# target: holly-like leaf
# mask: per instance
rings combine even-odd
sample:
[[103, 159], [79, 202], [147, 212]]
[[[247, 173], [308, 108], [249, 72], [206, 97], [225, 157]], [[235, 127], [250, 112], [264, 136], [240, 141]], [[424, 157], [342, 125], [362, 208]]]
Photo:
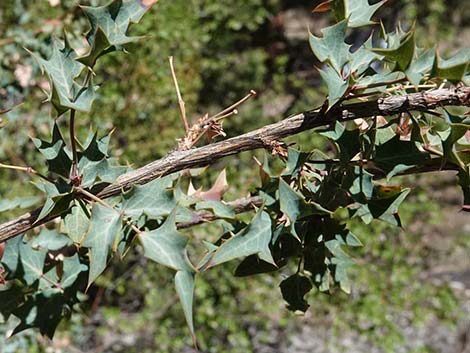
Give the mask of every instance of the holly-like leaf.
[[55, 251], [64, 248], [72, 243], [68, 237], [60, 233], [56, 229], [50, 230], [46, 228], [41, 231], [39, 235], [33, 239], [32, 244], [32, 248], [38, 248]]
[[131, 37], [127, 35], [130, 24], [139, 22], [142, 17], [149, 8], [158, 1], [134, 0], [113, 0], [110, 4], [99, 7], [80, 6], [89, 20], [91, 26], [90, 30], [87, 34], [87, 40], [90, 46], [89, 52], [77, 60], [88, 66], [93, 67], [97, 58], [106, 53], [117, 50], [122, 50], [122, 46], [140, 39], [139, 37]]
[[269, 263], [274, 264], [269, 247], [272, 232], [271, 229], [271, 220], [268, 214], [263, 211], [258, 211], [250, 224], [244, 229], [221, 245], [214, 253], [212, 257], [205, 267], [206, 269], [234, 259], [251, 255], [256, 254], [263, 260]]
[[84, 206], [80, 205], [78, 201], [75, 200], [70, 212], [64, 218], [61, 225], [62, 225], [61, 231], [67, 235], [73, 242], [77, 244], [81, 244], [83, 240], [86, 235], [89, 228], [90, 221], [88, 217], [83, 208]]
[[67, 179], [69, 176], [72, 160], [70, 152], [66, 148], [66, 144], [58, 126], [55, 122], [53, 128], [52, 138], [51, 142], [44, 141], [36, 138], [32, 139], [36, 147], [46, 159], [47, 161], [49, 172], [57, 174]]
[[103, 271], [106, 267], [109, 253], [115, 240], [119, 235], [122, 230], [122, 218], [121, 214], [112, 209], [95, 203], [92, 210], [90, 228], [82, 245], [89, 248], [90, 266], [88, 284], [88, 288]]
[[45, 60], [37, 54], [32, 54], [38, 62], [43, 73], [46, 73], [50, 81], [51, 90], [48, 95], [48, 100], [55, 106], [59, 116], [70, 109], [89, 112], [94, 99], [94, 88], [91, 79], [88, 85], [84, 87], [75, 81], [85, 67], [84, 65], [75, 60], [78, 56], [73, 48], [69, 44], [66, 34], [64, 34], [64, 42], [62, 43], [55, 39], [53, 41], [52, 53], [49, 59]]
[[310, 45], [313, 52], [320, 62], [328, 61], [340, 77], [342, 73], [344, 65], [350, 60], [350, 54], [349, 50], [350, 46], [345, 43], [345, 39], [347, 26], [347, 21], [344, 20], [332, 26], [326, 28], [322, 30], [323, 37], [317, 37], [310, 33], [309, 38]]
[[319, 71], [321, 76], [323, 80], [326, 84], [328, 89], [328, 108], [331, 108], [335, 104], [343, 97], [347, 90], [348, 86], [348, 81], [344, 80], [339, 73], [330, 66], [326, 66], [321, 70]]
[[171, 213], [160, 227], [155, 230], [141, 233], [139, 236], [140, 241], [144, 249], [144, 255], [148, 258], [163, 265], [179, 271], [187, 271], [191, 272], [193, 270], [189, 263], [186, 253], [186, 246], [188, 242], [188, 238], [187, 238], [177, 231], [176, 224], [176, 217], [175, 213]]
[[332, 4], [334, 12], [338, 20], [342, 20], [347, 19], [348, 23], [348, 27], [355, 28], [370, 25], [375, 23], [371, 21], [371, 18], [374, 14], [387, 0], [383, 0], [373, 5], [369, 5], [369, 0], [334, 0]]
[[413, 26], [410, 31], [402, 35], [399, 39], [392, 36], [389, 39], [387, 48], [372, 48], [371, 50], [375, 53], [380, 55], [384, 57], [388, 60], [396, 64], [398, 69], [404, 71], [408, 68], [413, 58], [415, 51], [415, 32]]
[[375, 194], [377, 195], [367, 202], [367, 204], [358, 206], [353, 215], [355, 217], [360, 217], [364, 223], [369, 224], [375, 218], [396, 226], [401, 226], [401, 221], [398, 212], [399, 207], [411, 190], [408, 188], [402, 189], [400, 188], [398, 192], [394, 192], [391, 196]]
[[20, 263], [23, 270], [24, 271], [22, 279], [27, 283], [25, 284], [31, 285], [35, 282], [41, 279], [44, 275], [43, 271], [47, 250], [43, 249], [35, 250], [30, 243], [22, 241], [19, 245]]
[[470, 48], [465, 48], [460, 51], [449, 59], [445, 60], [440, 57], [437, 51], [436, 52], [434, 64], [432, 71], [432, 74], [441, 78], [447, 79], [454, 82], [458, 82], [462, 80], [464, 76], [467, 72], [467, 70], [470, 65]]
[[61, 279], [61, 287], [66, 288], [70, 287], [74, 284], [81, 272], [85, 271], [89, 268], [84, 264], [80, 263], [80, 260], [78, 254], [76, 254], [71, 257], [66, 257], [63, 261], [63, 273]]
[[226, 204], [219, 201], [203, 201], [197, 203], [195, 208], [198, 210], [207, 209], [211, 209], [216, 216], [220, 218], [229, 219], [234, 219], [235, 215], [234, 208]]
[[409, 67], [405, 72], [408, 79], [411, 83], [415, 85], [419, 85], [424, 76], [432, 70], [434, 63], [435, 59], [435, 55], [436, 49], [432, 48], [421, 52], [418, 54], [417, 58], [413, 58], [413, 59]]
[[172, 191], [173, 181], [171, 176], [160, 178], [141, 186], [134, 186], [129, 192], [124, 195], [124, 201], [121, 209], [125, 212], [125, 214], [137, 220], [142, 214], [144, 214], [151, 218], [156, 219], [169, 215], [174, 209], [176, 206], [176, 200]]
[[175, 284], [176, 290], [183, 308], [184, 313], [187, 324], [190, 330], [194, 345], [196, 346], [196, 338], [194, 330], [193, 317], [193, 308], [194, 286], [194, 273], [187, 271], [177, 271], [175, 278]]
[[304, 298], [307, 293], [312, 289], [312, 284], [308, 278], [299, 274], [294, 274], [281, 282], [280, 287], [283, 298], [287, 303], [287, 308], [292, 311], [297, 312], [295, 311], [305, 312], [309, 306], [307, 302]]
[[376, 155], [374, 162], [377, 167], [384, 171], [388, 179], [399, 173], [407, 170], [415, 166], [423, 163], [430, 158], [429, 154], [418, 149], [414, 141], [402, 141], [398, 135], [384, 143], [376, 146]]
[[28, 208], [38, 203], [41, 199], [40, 197], [36, 197], [33, 196], [29, 197], [17, 197], [9, 200], [5, 199], [0, 200], [0, 212], [8, 211], [14, 209], [21, 209]]

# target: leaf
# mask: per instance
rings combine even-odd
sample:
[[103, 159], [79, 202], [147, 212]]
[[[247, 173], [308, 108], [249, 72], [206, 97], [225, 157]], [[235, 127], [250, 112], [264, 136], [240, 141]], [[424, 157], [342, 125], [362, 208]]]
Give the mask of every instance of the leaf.
[[73, 242], [77, 244], [81, 244], [89, 229], [90, 221], [88, 217], [79, 202], [75, 201], [71, 209], [71, 212], [66, 215], [62, 222], [62, 227], [61, 231], [67, 235]]
[[287, 308], [292, 311], [296, 312], [299, 311], [304, 313], [308, 308], [309, 306], [307, 302], [304, 298], [307, 293], [312, 289], [312, 285], [309, 279], [299, 274], [294, 274], [281, 282], [280, 286], [283, 299], [288, 303]]
[[349, 51], [350, 45], [348, 45], [344, 42], [346, 34], [347, 25], [347, 21], [342, 21], [334, 25], [323, 29], [322, 31], [323, 37], [321, 38], [314, 36], [311, 32], [309, 35], [309, 42], [313, 52], [320, 62], [324, 62], [328, 60], [338, 75], [341, 75], [343, 67], [350, 59], [350, 55]]
[[122, 205], [122, 209], [126, 215], [136, 219], [144, 214], [153, 219], [157, 219], [170, 214], [176, 206], [176, 201], [173, 194], [173, 190], [169, 188], [173, 187], [173, 181], [171, 176], [160, 178], [141, 186], [134, 186], [129, 192], [124, 195], [124, 201]]
[[38, 248], [55, 251], [63, 248], [71, 244], [70, 239], [64, 235], [60, 233], [55, 229], [51, 230], [45, 228], [41, 230], [39, 235], [33, 239], [32, 244], [32, 248]]
[[66, 144], [63, 138], [58, 126], [55, 121], [53, 128], [52, 138], [51, 142], [47, 142], [39, 139], [33, 138], [32, 140], [36, 147], [46, 159], [47, 161], [49, 172], [57, 174], [67, 179], [69, 176], [72, 160], [70, 153], [66, 148]]
[[33, 249], [32, 244], [23, 241], [19, 243], [19, 247], [20, 263], [24, 272], [22, 278], [28, 285], [32, 285], [32, 284], [40, 279], [44, 276], [43, 270], [47, 251], [46, 249], [41, 249], [37, 250]]
[[348, 27], [355, 28], [370, 25], [375, 23], [371, 21], [371, 18], [374, 14], [387, 0], [383, 0], [373, 5], [369, 5], [369, 0], [337, 0], [333, 2], [334, 11], [338, 20], [348, 19]]
[[121, 175], [128, 171], [128, 167], [118, 165], [115, 159], [108, 157], [108, 150], [111, 132], [98, 140], [96, 133], [92, 133], [88, 138], [83, 151], [78, 153], [78, 171], [82, 178], [82, 186], [86, 187], [94, 185], [98, 181], [108, 183], [112, 183]]
[[334, 266], [334, 278], [337, 283], [339, 283], [340, 287], [344, 292], [349, 294], [351, 291], [351, 284], [348, 276], [347, 271], [354, 263], [351, 259], [341, 248], [344, 243], [337, 239], [333, 239], [326, 242], [325, 244], [328, 249], [334, 256], [331, 260], [331, 262]]
[[399, 70], [405, 71], [409, 66], [411, 62], [415, 52], [415, 30], [413, 26], [410, 31], [401, 36], [397, 42], [389, 43], [389, 47], [385, 48], [372, 48], [371, 50], [375, 53], [384, 56], [388, 60], [396, 63]]
[[260, 259], [255, 255], [250, 255], [243, 260], [237, 267], [234, 275], [237, 277], [241, 277], [250, 276], [258, 274], [273, 272], [279, 270], [279, 267], [268, 262], [264, 261]]
[[356, 217], [360, 217], [364, 223], [369, 224], [374, 219], [378, 219], [396, 226], [401, 226], [401, 221], [398, 212], [399, 207], [411, 190], [406, 188], [397, 193], [394, 193], [389, 197], [385, 195], [378, 197], [377, 196], [368, 201], [367, 205], [360, 205], [355, 212], [353, 216]]
[[279, 180], [279, 192], [280, 210], [289, 217], [291, 233], [300, 241], [300, 240], [295, 229], [295, 224], [302, 211], [304, 207], [305, 202], [303, 196], [298, 193], [291, 188], [281, 177]]
[[429, 73], [433, 67], [435, 59], [435, 54], [436, 48], [432, 48], [427, 50], [420, 53], [417, 58], [412, 60], [409, 67], [405, 72], [408, 79], [411, 83], [415, 85], [419, 85], [425, 74]]
[[415, 141], [402, 141], [398, 135], [384, 143], [376, 146], [376, 155], [373, 163], [384, 172], [388, 179], [399, 173], [407, 170], [417, 165], [420, 165], [430, 158], [429, 154], [421, 151], [417, 147]]
[[224, 169], [218, 176], [213, 186], [209, 190], [204, 192], [199, 190], [194, 192], [192, 196], [200, 198], [204, 200], [211, 201], [220, 201], [227, 190], [228, 189], [228, 185], [226, 177], [226, 170]]
[[78, 254], [76, 254], [71, 257], [66, 257], [63, 261], [63, 272], [61, 280], [61, 284], [62, 288], [66, 288], [70, 287], [74, 284], [81, 272], [85, 271], [89, 268], [84, 264], [80, 263], [80, 260]]
[[328, 109], [334, 105], [343, 97], [347, 90], [348, 86], [348, 82], [341, 77], [331, 66], [327, 66], [319, 72], [323, 80], [327, 85], [328, 91]]
[[187, 271], [177, 271], [175, 277], [175, 282], [176, 290], [183, 308], [184, 313], [187, 324], [190, 330], [191, 335], [193, 339], [194, 346], [196, 346], [196, 338], [194, 330], [193, 317], [193, 308], [194, 286], [194, 273]]
[[91, 26], [90, 30], [87, 34], [87, 40], [90, 45], [90, 49], [88, 53], [77, 60], [88, 66], [93, 67], [97, 58], [106, 53], [118, 50], [122, 50], [122, 46], [140, 39], [139, 37], [131, 37], [127, 36], [128, 29], [131, 23], [137, 23], [151, 6], [158, 1], [140, 0], [115, 0], [106, 6], [96, 7], [80, 6], [89, 20]]
[[94, 99], [94, 88], [91, 80], [86, 88], [74, 81], [82, 72], [85, 66], [75, 60], [78, 56], [69, 43], [66, 34], [64, 34], [64, 42], [60, 43], [58, 39], [53, 40], [52, 54], [48, 60], [44, 59], [37, 54], [31, 53], [38, 63], [43, 73], [46, 73], [50, 81], [51, 91], [48, 95], [48, 100], [55, 106], [59, 116], [71, 109], [87, 112], [91, 111], [91, 106]]
[[88, 283], [87, 287], [89, 287], [104, 270], [106, 267], [109, 252], [116, 238], [122, 230], [122, 218], [121, 214], [112, 209], [103, 206], [99, 204], [94, 204], [91, 213], [91, 221], [90, 228], [82, 245], [91, 249], [89, 251], [90, 263], [90, 267]]
[[218, 201], [203, 201], [197, 203], [195, 208], [197, 209], [195, 210], [208, 209], [212, 209], [213, 212], [217, 217], [227, 219], [234, 219], [235, 215], [234, 208], [222, 202]]
[[331, 10], [331, 6], [333, 1], [329, 0], [330, 1], [325, 1], [319, 4], [314, 8], [312, 12], [314, 13], [318, 13], [330, 11]]
[[177, 231], [175, 220], [175, 213], [171, 213], [162, 225], [157, 229], [139, 234], [139, 238], [144, 249], [144, 256], [154, 261], [163, 265], [179, 271], [187, 271], [191, 272], [193, 270], [185, 253], [188, 240], [187, 238]]
[[258, 211], [251, 223], [237, 234], [225, 242], [215, 251], [213, 256], [207, 264], [205, 269], [227, 262], [234, 259], [251, 255], [256, 254], [263, 260], [269, 263], [274, 264], [269, 247], [272, 232], [271, 229], [271, 220], [268, 214], [263, 211]]
[[33, 197], [17, 197], [13, 199], [7, 200], [6, 199], [0, 200], [0, 212], [8, 211], [14, 209], [21, 209], [28, 208], [38, 203], [41, 199], [40, 197], [36, 197], [32, 196]]
[[467, 69], [470, 65], [470, 48], [464, 48], [452, 57], [446, 60], [442, 59], [439, 55], [437, 51], [436, 52], [434, 64], [432, 71], [432, 74], [441, 78], [447, 79], [454, 82], [458, 82], [462, 80], [467, 71]]
[[2, 266], [9, 272], [7, 279], [16, 278], [17, 275], [20, 276], [22, 275], [21, 270], [22, 272], [21, 266], [19, 266], [20, 262], [20, 245], [22, 241], [23, 236], [19, 236], [10, 239], [5, 242], [6, 246], [5, 247], [3, 256], [1, 259]]

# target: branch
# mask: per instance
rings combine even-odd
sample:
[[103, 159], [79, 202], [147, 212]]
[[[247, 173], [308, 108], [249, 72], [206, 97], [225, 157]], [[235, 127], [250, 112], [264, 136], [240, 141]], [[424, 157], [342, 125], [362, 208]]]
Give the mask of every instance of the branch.
[[[410, 111], [425, 111], [444, 106], [470, 106], [470, 87], [459, 87], [461, 88], [438, 89], [403, 95], [384, 97], [371, 101], [345, 104], [331, 108], [328, 112], [316, 111], [308, 111], [287, 118], [281, 121], [233, 138], [190, 150], [171, 152], [164, 157], [138, 169], [120, 176], [115, 182], [101, 190], [93, 190], [100, 199], [111, 197], [119, 194], [135, 185], [145, 184], [157, 178], [190, 168], [194, 168], [209, 165], [224, 157], [240, 153], [246, 151], [269, 147], [271, 142], [317, 127], [328, 125], [335, 121], [345, 121], [379, 115], [387, 116]], [[35, 227], [45, 223], [55, 217], [47, 218], [35, 223], [40, 210], [38, 209], [0, 225], [0, 242], [4, 241]], [[443, 165], [432, 164], [428, 167], [422, 167], [414, 172], [424, 172], [434, 170], [441, 170], [456, 169], [451, 165]]]

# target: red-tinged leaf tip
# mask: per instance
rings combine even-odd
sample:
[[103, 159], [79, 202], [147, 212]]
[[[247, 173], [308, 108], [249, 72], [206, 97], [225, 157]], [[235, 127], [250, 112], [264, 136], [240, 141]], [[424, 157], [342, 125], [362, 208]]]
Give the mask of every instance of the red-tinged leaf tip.
[[139, 4], [145, 8], [149, 8], [154, 5], [154, 4], [158, 2], [158, 0], [138, 0]]
[[332, 2], [331, 0], [329, 1], [325, 1], [316, 6], [313, 10], [312, 13], [319, 13], [326, 12], [331, 10], [331, 6]]

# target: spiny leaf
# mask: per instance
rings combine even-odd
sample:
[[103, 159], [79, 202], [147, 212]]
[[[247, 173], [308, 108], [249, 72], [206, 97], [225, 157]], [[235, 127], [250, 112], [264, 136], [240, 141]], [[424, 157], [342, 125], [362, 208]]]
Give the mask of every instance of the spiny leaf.
[[61, 280], [61, 284], [62, 288], [66, 288], [70, 287], [74, 284], [81, 272], [85, 271], [89, 268], [84, 264], [80, 263], [80, 260], [78, 254], [76, 254], [71, 257], [66, 257], [63, 261], [63, 272]]
[[309, 279], [299, 274], [295, 274], [281, 282], [280, 286], [283, 298], [287, 303], [287, 308], [292, 311], [296, 311], [305, 312], [309, 306], [307, 302], [304, 298], [307, 293], [312, 289], [312, 285]]
[[59, 116], [70, 109], [89, 112], [94, 98], [94, 92], [95, 90], [91, 81], [88, 86], [84, 87], [75, 81], [85, 67], [84, 65], [76, 61], [77, 55], [73, 48], [69, 44], [66, 34], [64, 34], [64, 44], [60, 43], [56, 38], [53, 41], [52, 53], [48, 61], [36, 54], [32, 54], [38, 62], [43, 73], [45, 72], [50, 80], [51, 91], [48, 95], [48, 99], [55, 106]]
[[460, 51], [449, 59], [445, 60], [440, 57], [437, 51], [436, 52], [434, 64], [432, 71], [432, 74], [441, 78], [444, 78], [454, 82], [458, 82], [462, 80], [464, 75], [467, 73], [467, 70], [470, 65], [470, 48], [465, 48]]
[[194, 273], [187, 271], [177, 271], [175, 277], [175, 286], [181, 303], [183, 308], [184, 313], [193, 341], [193, 342], [196, 347], [196, 338], [194, 330], [193, 317], [193, 307], [194, 285]]
[[78, 201], [74, 201], [74, 203], [69, 214], [66, 215], [62, 222], [62, 226], [61, 231], [67, 235], [73, 242], [77, 244], [81, 244], [83, 240], [86, 235], [89, 228], [90, 221], [82, 207]]
[[369, 25], [375, 23], [371, 21], [371, 18], [381, 5], [382, 6], [387, 0], [383, 0], [373, 5], [369, 5], [369, 0], [333, 0], [333, 6], [334, 12], [338, 20], [348, 19], [348, 27], [354, 28]]
[[335, 104], [343, 97], [347, 90], [348, 86], [348, 81], [343, 79], [340, 74], [330, 66], [326, 66], [326, 67], [319, 71], [321, 76], [323, 80], [327, 85], [328, 91], [328, 108], [331, 108]]
[[139, 238], [144, 249], [144, 255], [148, 258], [156, 262], [179, 271], [191, 271], [193, 270], [188, 261], [185, 251], [188, 239], [176, 230], [175, 213], [171, 213], [160, 227], [155, 230], [146, 232], [139, 234]]
[[258, 211], [250, 224], [244, 229], [221, 245], [214, 253], [211, 259], [205, 267], [208, 268], [215, 266], [234, 259], [251, 255], [256, 253], [263, 260], [269, 263], [274, 264], [269, 247], [269, 244], [271, 240], [271, 220], [268, 214], [263, 211]]
[[14, 209], [21, 209], [28, 208], [38, 203], [41, 199], [40, 197], [36, 197], [33, 196], [29, 197], [17, 197], [9, 200], [5, 199], [0, 200], [0, 212], [8, 211]]
[[69, 176], [71, 165], [71, 157], [70, 153], [66, 148], [66, 144], [58, 126], [55, 121], [53, 128], [52, 138], [51, 142], [44, 141], [36, 138], [32, 139], [36, 147], [46, 159], [48, 164], [49, 172], [57, 174], [67, 179]]
[[316, 57], [322, 62], [329, 61], [338, 74], [341, 75], [343, 67], [350, 59], [350, 55], [349, 51], [350, 45], [348, 45], [344, 42], [346, 34], [347, 25], [347, 21], [342, 21], [337, 24], [326, 28], [322, 30], [323, 36], [322, 38], [317, 37], [310, 33], [309, 36], [309, 40], [311, 48]]
[[396, 136], [385, 143], [376, 146], [376, 157], [374, 161], [375, 165], [386, 173], [388, 179], [399, 173], [421, 164], [430, 158], [429, 154], [418, 149], [414, 141], [402, 141], [399, 136]]
[[412, 62], [411, 62], [409, 67], [405, 72], [407, 77], [412, 84], [417, 85], [421, 82], [425, 74], [429, 73], [433, 67], [435, 59], [435, 48], [431, 48], [418, 54], [417, 58], [413, 58]]
[[388, 60], [392, 62], [396, 63], [398, 69], [403, 71], [407, 69], [411, 62], [415, 52], [415, 30], [413, 26], [410, 31], [406, 33], [397, 40], [393, 36], [389, 41], [389, 46], [386, 48], [372, 48], [371, 50], [375, 53], [384, 56]]
[[32, 248], [38, 248], [55, 251], [63, 248], [71, 244], [70, 239], [64, 235], [60, 233], [55, 229], [51, 230], [46, 228], [41, 231], [39, 235], [33, 239], [32, 244]]
[[83, 246], [90, 248], [90, 267], [88, 283], [88, 287], [105, 269], [109, 253], [113, 243], [121, 231], [122, 225], [122, 216], [114, 210], [96, 203], [92, 208], [90, 228], [84, 240]]
[[156, 219], [170, 214], [176, 206], [176, 201], [172, 191], [173, 181], [171, 176], [160, 178], [141, 186], [136, 186], [127, 193], [125, 194], [122, 209], [126, 215], [133, 217], [135, 219], [139, 218], [143, 214], [144, 214], [151, 218]]
[[139, 37], [129, 37], [127, 34], [130, 24], [139, 22], [142, 17], [149, 8], [158, 1], [140, 0], [113, 0], [110, 4], [99, 7], [93, 7], [83, 6], [81, 7], [88, 18], [91, 26], [90, 30], [87, 34], [87, 40], [90, 46], [89, 52], [77, 60], [88, 66], [93, 67], [97, 58], [106, 53], [117, 50], [122, 50], [122, 46], [140, 39]]

